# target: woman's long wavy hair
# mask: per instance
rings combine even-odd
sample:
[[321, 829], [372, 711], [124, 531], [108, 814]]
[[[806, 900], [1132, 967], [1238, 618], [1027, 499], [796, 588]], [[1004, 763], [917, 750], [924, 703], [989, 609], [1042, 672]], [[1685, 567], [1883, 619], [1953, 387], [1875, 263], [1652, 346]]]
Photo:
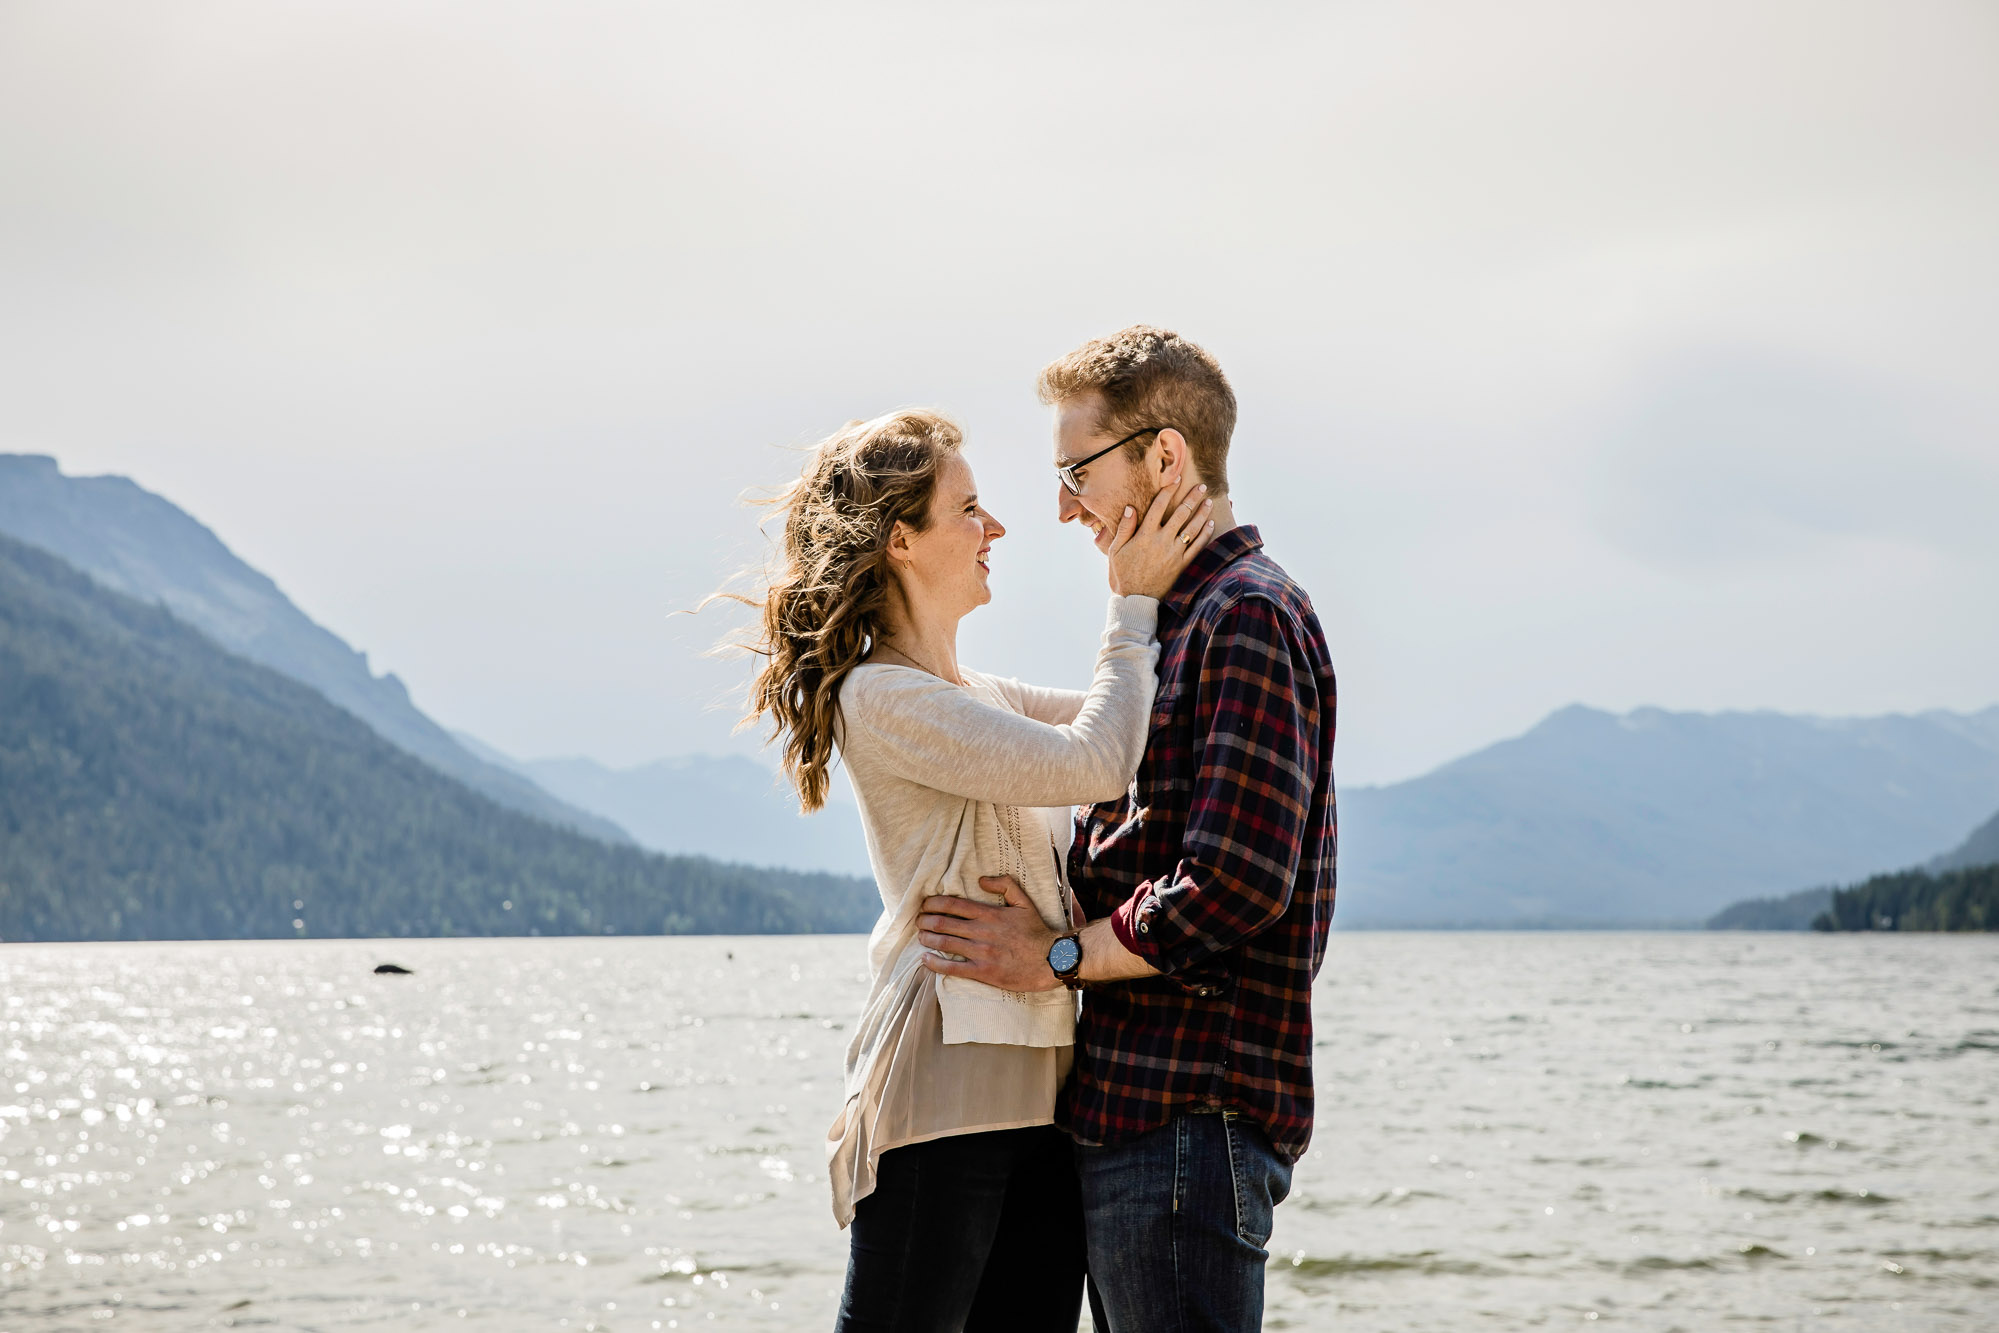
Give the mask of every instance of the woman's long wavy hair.
[[816, 445], [803, 475], [770, 501], [783, 519], [782, 540], [761, 599], [737, 598], [761, 609], [760, 623], [742, 645], [766, 659], [753, 684], [744, 726], [768, 718], [771, 741], [782, 741], [782, 767], [808, 813], [825, 803], [834, 751], [834, 720], [839, 688], [847, 675], [881, 642], [894, 583], [887, 551], [898, 521], [919, 532], [929, 528], [937, 478], [943, 462], [962, 447], [962, 433], [954, 421], [927, 409], [904, 409], [847, 427]]

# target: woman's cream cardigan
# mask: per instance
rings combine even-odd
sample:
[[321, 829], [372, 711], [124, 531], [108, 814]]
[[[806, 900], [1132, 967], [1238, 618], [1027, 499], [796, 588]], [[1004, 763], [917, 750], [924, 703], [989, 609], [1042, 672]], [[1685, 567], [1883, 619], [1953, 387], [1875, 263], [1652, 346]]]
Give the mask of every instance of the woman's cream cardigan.
[[863, 663], [842, 682], [837, 742], [859, 805], [884, 910], [869, 940], [870, 994], [847, 1052], [844, 1108], [828, 1134], [835, 1217], [845, 1227], [858, 1201], [872, 1191], [879, 1155], [895, 1147], [953, 1134], [1052, 1123], [1055, 1093], [1068, 1068], [1075, 1016], [1075, 997], [1064, 988], [1017, 994], [965, 979], [940, 977], [919, 966], [924, 949], [914, 936], [922, 899], [942, 893], [994, 901], [976, 882], [981, 875], [1013, 874], [1050, 928], [1069, 923], [1065, 862], [1070, 838], [1069, 805], [1116, 798], [1128, 788], [1143, 750], [1156, 678], [1156, 599], [1113, 596], [1089, 693], [1043, 689], [966, 670], [962, 687], [915, 668]]

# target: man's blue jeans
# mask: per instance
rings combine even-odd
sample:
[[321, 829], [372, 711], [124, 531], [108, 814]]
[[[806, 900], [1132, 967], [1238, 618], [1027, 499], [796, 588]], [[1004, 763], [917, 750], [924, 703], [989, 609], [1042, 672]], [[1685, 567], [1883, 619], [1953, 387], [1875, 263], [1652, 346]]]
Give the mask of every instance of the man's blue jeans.
[[1289, 1192], [1293, 1168], [1274, 1152], [1262, 1130], [1233, 1112], [1184, 1113], [1167, 1125], [1116, 1147], [1076, 1147], [1088, 1248], [1090, 1305], [1098, 1333], [1201, 1333], [1260, 1329], [1262, 1319], [1265, 1266], [1275, 1207]]

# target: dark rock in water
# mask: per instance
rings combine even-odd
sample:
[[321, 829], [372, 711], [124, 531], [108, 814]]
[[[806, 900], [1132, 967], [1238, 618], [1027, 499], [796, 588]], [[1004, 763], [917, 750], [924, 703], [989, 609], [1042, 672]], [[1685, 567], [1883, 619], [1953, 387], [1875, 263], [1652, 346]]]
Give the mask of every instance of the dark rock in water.
[[394, 963], [383, 963], [377, 965], [373, 970], [377, 974], [410, 975], [412, 970]]

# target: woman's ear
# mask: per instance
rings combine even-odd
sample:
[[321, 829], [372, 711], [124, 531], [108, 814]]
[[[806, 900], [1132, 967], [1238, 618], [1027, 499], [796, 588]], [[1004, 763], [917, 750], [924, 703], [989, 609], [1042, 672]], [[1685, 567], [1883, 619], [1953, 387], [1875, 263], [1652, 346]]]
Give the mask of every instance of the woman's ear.
[[886, 553], [892, 566], [899, 565], [906, 565], [913, 557], [911, 549], [912, 529], [904, 521], [898, 520], [893, 523], [890, 537], [886, 546]]

